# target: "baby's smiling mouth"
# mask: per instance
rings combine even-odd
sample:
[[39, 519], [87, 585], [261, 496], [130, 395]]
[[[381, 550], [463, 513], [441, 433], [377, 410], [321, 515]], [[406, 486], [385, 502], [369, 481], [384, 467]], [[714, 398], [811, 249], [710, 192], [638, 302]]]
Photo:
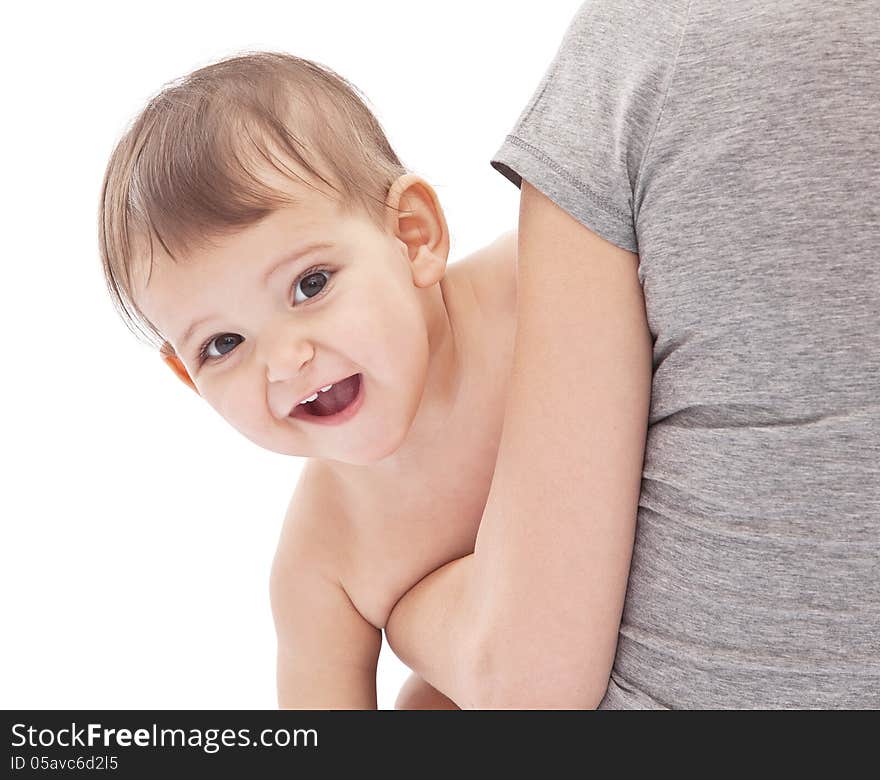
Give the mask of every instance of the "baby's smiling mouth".
[[311, 401], [300, 402], [295, 405], [288, 416], [300, 418], [316, 417], [328, 417], [344, 411], [357, 397], [360, 389], [361, 375], [356, 374], [331, 385], [327, 391], [318, 391]]

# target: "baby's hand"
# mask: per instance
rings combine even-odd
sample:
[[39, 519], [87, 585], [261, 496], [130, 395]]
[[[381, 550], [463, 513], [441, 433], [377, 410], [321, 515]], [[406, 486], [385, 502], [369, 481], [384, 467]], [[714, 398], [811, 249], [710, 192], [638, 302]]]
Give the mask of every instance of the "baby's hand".
[[430, 685], [416, 673], [412, 673], [402, 687], [395, 703], [395, 709], [406, 710], [456, 710], [460, 709], [455, 703]]

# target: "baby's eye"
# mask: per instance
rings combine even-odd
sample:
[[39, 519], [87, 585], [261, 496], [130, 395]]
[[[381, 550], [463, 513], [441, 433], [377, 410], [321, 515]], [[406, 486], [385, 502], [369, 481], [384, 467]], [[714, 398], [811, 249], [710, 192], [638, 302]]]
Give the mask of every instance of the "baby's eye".
[[222, 357], [230, 352], [240, 343], [245, 339], [236, 334], [228, 333], [212, 338], [206, 343], [201, 351], [200, 356], [201, 360], [212, 359], [216, 359]]
[[303, 302], [298, 299], [296, 294], [302, 286], [303, 293], [308, 299], [320, 293], [330, 276], [330, 272], [325, 270], [308, 271], [298, 279], [295, 286], [294, 304]]

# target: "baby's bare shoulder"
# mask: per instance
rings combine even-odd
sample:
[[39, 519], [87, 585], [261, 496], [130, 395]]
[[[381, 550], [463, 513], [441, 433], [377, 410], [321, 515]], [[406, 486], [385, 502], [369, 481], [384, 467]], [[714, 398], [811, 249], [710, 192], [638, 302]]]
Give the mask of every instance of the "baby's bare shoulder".
[[517, 248], [517, 240], [518, 234], [515, 228], [500, 235], [492, 244], [488, 245], [489, 248], [493, 248], [497, 251], [502, 253], [509, 258], [515, 259]]
[[272, 566], [272, 580], [295, 579], [306, 573], [322, 575], [332, 580], [339, 580], [340, 564], [344, 560], [348, 544], [347, 512], [332, 473], [320, 461], [310, 460], [304, 466], [286, 511]]
[[517, 280], [516, 273], [517, 243], [517, 232], [513, 230], [503, 234], [494, 241], [474, 253], [471, 257], [475, 274], [475, 286], [481, 298], [494, 300], [504, 310], [511, 310], [515, 309]]

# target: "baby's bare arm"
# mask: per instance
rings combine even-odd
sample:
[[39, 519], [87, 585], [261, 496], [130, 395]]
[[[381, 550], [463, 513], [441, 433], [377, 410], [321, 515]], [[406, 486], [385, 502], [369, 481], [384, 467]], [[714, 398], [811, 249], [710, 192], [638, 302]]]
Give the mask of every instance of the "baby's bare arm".
[[306, 470], [290, 505], [273, 564], [270, 582], [270, 594], [278, 644], [277, 669], [278, 704], [282, 708], [307, 709], [376, 709], [376, 671], [382, 633], [367, 621], [353, 605], [339, 580], [336, 564], [341, 538], [330, 500], [322, 501], [323, 489], [318, 480], [309, 479], [316, 472]]
[[352, 605], [342, 587], [302, 560], [299, 569], [292, 572], [274, 572], [270, 589], [278, 643], [277, 666], [278, 703], [281, 708], [304, 709], [376, 709], [376, 671], [382, 633], [366, 621]]

